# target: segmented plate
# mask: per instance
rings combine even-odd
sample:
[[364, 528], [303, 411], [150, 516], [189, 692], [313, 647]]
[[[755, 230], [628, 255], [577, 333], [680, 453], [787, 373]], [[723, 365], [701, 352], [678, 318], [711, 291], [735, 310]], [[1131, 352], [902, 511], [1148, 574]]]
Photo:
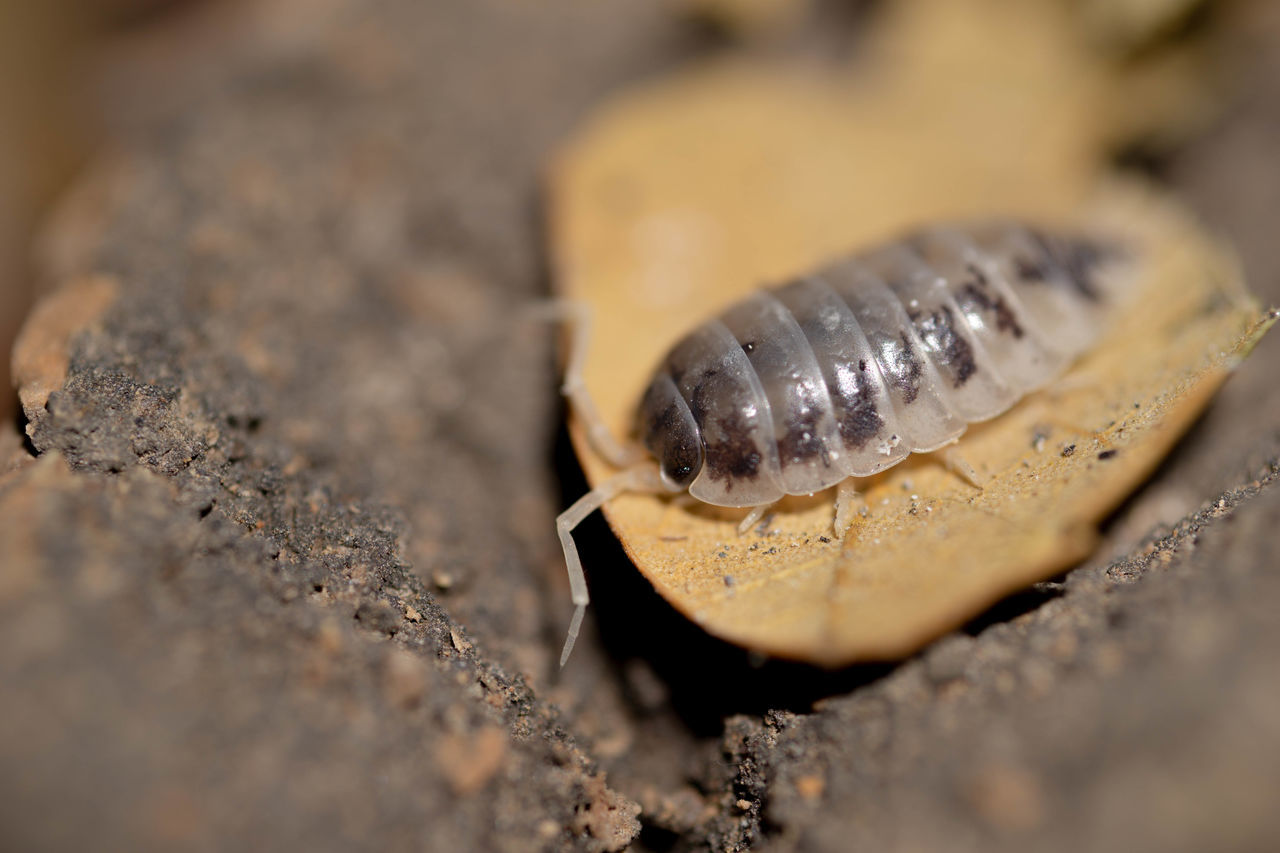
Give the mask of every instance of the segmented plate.
[[660, 362], [637, 410], [636, 436], [660, 462], [665, 480], [704, 502], [720, 506], [753, 507], [826, 489], [852, 476], [866, 477], [896, 465], [911, 453], [936, 450], [959, 438], [970, 423], [988, 420], [1047, 383], [1090, 346], [1128, 294], [1130, 254], [1117, 243], [1075, 235], [1051, 235], [1017, 222], [930, 225], [751, 295], [686, 334]]

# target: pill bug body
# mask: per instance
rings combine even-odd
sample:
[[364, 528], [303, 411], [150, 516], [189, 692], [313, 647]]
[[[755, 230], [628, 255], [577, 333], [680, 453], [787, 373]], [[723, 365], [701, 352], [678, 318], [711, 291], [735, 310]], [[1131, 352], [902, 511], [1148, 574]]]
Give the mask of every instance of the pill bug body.
[[[809, 494], [841, 483], [833, 527], [838, 536], [848, 529], [846, 478], [876, 474], [915, 452], [933, 451], [955, 440], [971, 423], [994, 417], [1060, 373], [1099, 336], [1112, 305], [1125, 290], [1125, 254], [1112, 244], [1076, 236], [1054, 235], [1019, 223], [998, 222], [959, 226], [932, 226], [746, 298], [679, 340], [656, 368], [638, 407], [634, 433], [655, 460], [636, 459], [640, 450], [615, 442], [581, 381], [586, 323], [579, 321], [563, 388], [595, 448], [621, 470], [583, 496], [557, 518], [575, 609], [560, 661], [564, 666], [576, 640], [590, 594], [571, 531], [588, 515], [624, 491], [685, 491], [708, 505], [754, 508], [739, 528], [744, 530], [768, 506], [787, 494]], [[957, 470], [977, 476], [965, 462], [953, 460]]]
[[787, 494], [811, 494], [854, 476], [868, 476], [896, 464], [910, 453], [934, 450], [958, 438], [969, 423], [992, 418], [1056, 376], [1095, 340], [1119, 288], [1122, 253], [1096, 240], [1048, 233], [1021, 224], [998, 222], [959, 226], [933, 226], [744, 299], [677, 342], [654, 373], [637, 411], [636, 435], [660, 463], [663, 485], [713, 505], [742, 507], [767, 505]]

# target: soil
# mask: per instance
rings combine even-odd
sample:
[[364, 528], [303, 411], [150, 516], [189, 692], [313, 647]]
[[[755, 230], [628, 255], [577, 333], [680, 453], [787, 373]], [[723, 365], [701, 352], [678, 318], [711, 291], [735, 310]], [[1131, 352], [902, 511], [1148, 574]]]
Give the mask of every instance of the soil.
[[[60, 294], [31, 316], [19, 346], [26, 416], [5, 439], [0, 489], [0, 846], [11, 849], [759, 850], [1265, 849], [1280, 840], [1280, 678], [1280, 583], [1270, 545], [1280, 518], [1280, 338], [1266, 339], [1153, 479], [1109, 521], [1100, 551], [1063, 577], [1016, 596], [906, 662], [828, 671], [757, 659], [702, 635], [652, 595], [598, 518], [579, 530], [596, 604], [569, 668], [555, 663], [570, 607], [552, 520], [584, 487], [561, 427], [552, 332], [530, 309], [549, 289], [538, 210], [540, 173], [557, 142], [613, 90], [723, 49], [723, 34], [649, 4], [271, 0], [156, 12], [107, 44], [101, 87], [113, 140], [50, 222], [40, 255], [45, 289]], [[1280, 248], [1272, 236], [1280, 198], [1280, 16], [1266, 3], [1235, 2], [1196, 19], [1213, 43], [1223, 86], [1219, 112], [1189, 139], [1129, 153], [1238, 246], [1254, 292], [1280, 304]], [[859, 17], [843, 13], [794, 38], [853, 49]]]

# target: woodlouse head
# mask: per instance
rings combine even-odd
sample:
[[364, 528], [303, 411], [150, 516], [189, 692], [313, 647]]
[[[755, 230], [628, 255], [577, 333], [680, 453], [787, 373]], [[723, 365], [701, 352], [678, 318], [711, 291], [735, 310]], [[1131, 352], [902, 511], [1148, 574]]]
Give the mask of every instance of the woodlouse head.
[[648, 387], [637, 412], [637, 432], [642, 444], [659, 460], [662, 483], [669, 490], [675, 492], [683, 491], [692, 483], [703, 467], [704, 453], [699, 427], [667, 371], [659, 371]]

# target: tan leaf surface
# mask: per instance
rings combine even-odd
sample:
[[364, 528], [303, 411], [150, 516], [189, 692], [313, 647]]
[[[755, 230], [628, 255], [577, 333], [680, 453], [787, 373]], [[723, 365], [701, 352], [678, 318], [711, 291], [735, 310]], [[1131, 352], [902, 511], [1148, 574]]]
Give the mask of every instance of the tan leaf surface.
[[[558, 161], [551, 185], [553, 257], [561, 292], [591, 304], [596, 322], [584, 377], [611, 428], [623, 436], [648, 375], [672, 341], [752, 289], [801, 272], [921, 221], [996, 213], [1028, 217], [1051, 225], [1071, 220], [1120, 237], [1135, 250], [1136, 292], [1099, 346], [1053, 388], [1029, 397], [1002, 418], [970, 429], [958, 446], [965, 458], [990, 480], [981, 491], [947, 473], [933, 457], [916, 457], [865, 484], [869, 510], [842, 542], [832, 540], [830, 494], [781, 504], [765, 533], [736, 534], [742, 512], [645, 495], [623, 495], [604, 511], [637, 566], [669, 602], [713, 634], [768, 653], [831, 665], [906, 654], [1018, 587], [1055, 574], [1090, 551], [1097, 521], [1139, 483], [1273, 320], [1248, 299], [1235, 264], [1171, 203], [1130, 187], [1100, 183], [1108, 78], [1087, 64], [1043, 4], [998, 4], [1011, 14], [978, 22], [946, 14], [946, 3], [904, 2], [906, 18], [932, 7], [932, 34], [912, 41], [893, 28], [878, 42], [878, 65], [863, 66], [856, 76], [730, 63], [708, 66], [617, 99], [595, 118]], [[574, 442], [592, 484], [611, 473], [572, 427]]]

